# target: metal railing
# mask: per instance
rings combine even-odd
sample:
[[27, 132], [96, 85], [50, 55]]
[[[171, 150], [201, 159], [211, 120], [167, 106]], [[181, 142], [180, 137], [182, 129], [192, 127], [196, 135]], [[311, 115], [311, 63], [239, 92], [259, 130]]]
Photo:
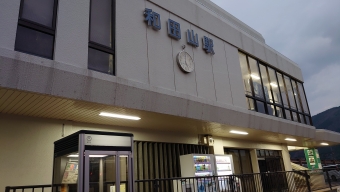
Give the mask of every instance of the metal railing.
[[[333, 189], [340, 188], [340, 172], [336, 170], [325, 169], [321, 170], [277, 172], [272, 172], [248, 174], [220, 176], [194, 177], [164, 178], [160, 179], [137, 180], [134, 184], [134, 191], [137, 192], [289, 192], [309, 192], [324, 189]], [[5, 192], [19, 192], [17, 191], [30, 192], [57, 192], [61, 190], [62, 184], [57, 184], [55, 185], [42, 185], [26, 186], [6, 187]], [[66, 186], [71, 190], [68, 191], [76, 191], [76, 184]]]

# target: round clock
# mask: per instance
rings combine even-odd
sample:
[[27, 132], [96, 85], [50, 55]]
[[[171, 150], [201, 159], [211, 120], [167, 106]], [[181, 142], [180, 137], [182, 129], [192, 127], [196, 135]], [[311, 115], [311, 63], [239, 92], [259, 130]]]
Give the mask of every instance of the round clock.
[[194, 62], [191, 56], [185, 51], [182, 51], [178, 53], [177, 58], [177, 62], [180, 68], [185, 72], [189, 73], [193, 71], [194, 69]]

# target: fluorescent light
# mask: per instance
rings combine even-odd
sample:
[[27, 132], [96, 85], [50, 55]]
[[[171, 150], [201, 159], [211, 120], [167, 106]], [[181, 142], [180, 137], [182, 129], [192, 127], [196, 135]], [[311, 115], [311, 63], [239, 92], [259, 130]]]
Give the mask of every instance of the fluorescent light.
[[291, 138], [287, 138], [284, 140], [291, 141], [298, 141], [295, 139]]
[[127, 119], [132, 120], [138, 120], [142, 119], [140, 117], [132, 116], [122, 115], [110, 113], [102, 112], [98, 115], [103, 116], [117, 118]]
[[251, 77], [255, 79], [260, 79], [260, 77], [254, 74], [251, 74]]
[[[105, 157], [108, 155], [89, 155], [89, 157], [99, 157], [97, 158], [101, 157]], [[80, 156], [77, 154], [71, 154], [73, 155], [69, 155], [66, 157], [72, 157], [77, 158]]]
[[326, 143], [321, 143], [321, 145], [329, 146], [328, 145], [330, 144]]
[[69, 155], [66, 157], [76, 157], [76, 158], [80, 155], [76, 154], [72, 154], [74, 155]]
[[270, 83], [270, 85], [272, 85], [273, 87], [277, 87], [279, 86], [275, 83]]
[[248, 135], [248, 133], [247, 132], [237, 131], [233, 130], [229, 132], [235, 134]]

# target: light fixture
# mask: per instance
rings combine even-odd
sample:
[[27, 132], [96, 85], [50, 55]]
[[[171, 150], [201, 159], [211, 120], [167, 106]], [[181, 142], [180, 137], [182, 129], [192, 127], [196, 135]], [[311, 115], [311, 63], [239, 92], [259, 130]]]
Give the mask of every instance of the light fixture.
[[261, 78], [255, 74], [251, 74], [251, 77], [258, 80]]
[[270, 83], [270, 85], [272, 85], [273, 87], [277, 87], [279, 86], [275, 83]]
[[[102, 157], [106, 157], [108, 155], [89, 155], [89, 157], [98, 157], [98, 158]], [[69, 157], [77, 158], [80, 156], [77, 154], [74, 154], [66, 156]]]
[[287, 138], [284, 140], [289, 141], [298, 141], [295, 139], [291, 138]]
[[103, 116], [117, 118], [127, 119], [132, 120], [138, 120], [142, 119], [140, 117], [132, 116], [123, 115], [111, 113], [102, 112], [98, 115]]
[[326, 143], [320, 143], [321, 145], [328, 146], [330, 144]]
[[232, 130], [229, 132], [235, 134], [248, 135], [248, 133], [247, 132], [239, 131]]

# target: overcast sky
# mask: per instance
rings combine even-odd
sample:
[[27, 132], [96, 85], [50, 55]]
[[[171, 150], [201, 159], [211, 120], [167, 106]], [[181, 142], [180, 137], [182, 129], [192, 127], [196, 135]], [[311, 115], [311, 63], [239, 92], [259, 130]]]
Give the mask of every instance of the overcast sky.
[[211, 0], [215, 3], [263, 35], [267, 44], [292, 60], [298, 64], [302, 70], [305, 84], [304, 84], [312, 116], [323, 111], [340, 105], [340, 4], [340, 0]]

